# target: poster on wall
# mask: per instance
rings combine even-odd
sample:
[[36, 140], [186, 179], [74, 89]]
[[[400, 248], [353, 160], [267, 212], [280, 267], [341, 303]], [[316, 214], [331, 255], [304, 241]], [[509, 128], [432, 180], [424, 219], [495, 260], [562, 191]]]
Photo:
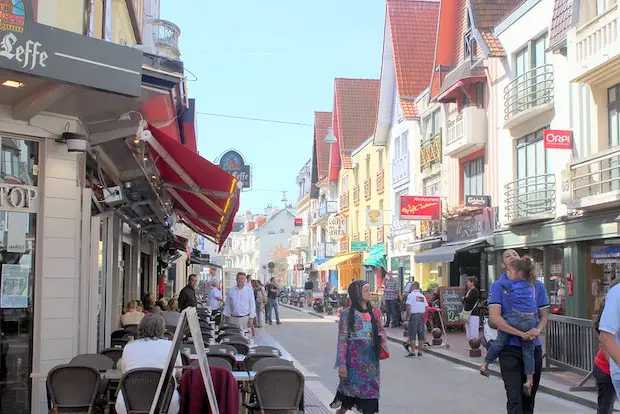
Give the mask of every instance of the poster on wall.
[[12, 253], [26, 253], [26, 236], [28, 224], [28, 213], [8, 212], [8, 222], [7, 229], [8, 227], [7, 244], [7, 252]]
[[0, 287], [0, 308], [28, 308], [28, 298], [30, 267], [19, 265], [13, 265], [3, 264], [1, 273], [2, 279]]

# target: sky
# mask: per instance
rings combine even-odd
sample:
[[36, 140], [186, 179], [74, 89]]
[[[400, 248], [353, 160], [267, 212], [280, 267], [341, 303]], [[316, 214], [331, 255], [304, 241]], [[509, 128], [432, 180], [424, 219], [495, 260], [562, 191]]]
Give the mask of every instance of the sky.
[[311, 126], [301, 126], [250, 121], [201, 115], [197, 115], [199, 153], [212, 162], [228, 149], [237, 149], [253, 167], [253, 190], [241, 193], [240, 213], [249, 210], [258, 213], [269, 203], [282, 208], [282, 191], [287, 191], [288, 201], [294, 204], [298, 199], [296, 175], [311, 156], [312, 148], [314, 111], [331, 111], [333, 104], [333, 81], [334, 77], [379, 79], [383, 38], [385, 7], [384, 0], [237, 0], [233, 2], [218, 0], [161, 0], [161, 18], [173, 22], [181, 28], [180, 49], [187, 73], [190, 98], [196, 98], [196, 111], [201, 112], [302, 123]]

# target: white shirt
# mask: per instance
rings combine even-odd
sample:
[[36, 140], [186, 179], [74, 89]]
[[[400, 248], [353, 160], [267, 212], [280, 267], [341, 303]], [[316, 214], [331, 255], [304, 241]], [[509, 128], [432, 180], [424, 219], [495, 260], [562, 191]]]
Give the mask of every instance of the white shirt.
[[[172, 341], [161, 339], [155, 340], [139, 340], [129, 343], [124, 347], [122, 355], [122, 372], [125, 373], [131, 369], [140, 368], [154, 368], [165, 369], [167, 364], [168, 355], [173, 344]], [[175, 390], [168, 413], [169, 414], [175, 414], [179, 412], [180, 408], [180, 400], [178, 391]], [[125, 414], [127, 413], [122, 392], [118, 393], [115, 407], [118, 414]], [[175, 366], [182, 366], [180, 354], [177, 354]]]
[[425, 313], [427, 306], [428, 308], [428, 303], [426, 297], [418, 290], [414, 290], [407, 296], [406, 305], [410, 305], [410, 313], [412, 314], [421, 313]]
[[225, 316], [232, 316], [241, 317], [248, 316], [251, 318], [256, 318], [256, 307], [255, 303], [254, 292], [251, 287], [247, 285], [240, 289], [236, 285], [227, 292], [225, 307], [223, 312]]
[[220, 305], [221, 300], [215, 299], [218, 297], [222, 298], [222, 293], [220, 290], [215, 287], [211, 287], [208, 298], [208, 304], [209, 308], [214, 309], [218, 309]]

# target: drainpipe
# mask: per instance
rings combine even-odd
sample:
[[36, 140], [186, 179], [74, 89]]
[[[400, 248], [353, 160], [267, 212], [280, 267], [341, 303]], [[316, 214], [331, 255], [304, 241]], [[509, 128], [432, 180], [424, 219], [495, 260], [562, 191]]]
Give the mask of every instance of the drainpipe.
[[102, 35], [102, 39], [111, 42], [112, 40], [112, 0], [103, 0], [103, 16]]
[[94, 27], [95, 23], [94, 20], [94, 16], [95, 0], [85, 0], [85, 21], [84, 34], [89, 37], [94, 37]]

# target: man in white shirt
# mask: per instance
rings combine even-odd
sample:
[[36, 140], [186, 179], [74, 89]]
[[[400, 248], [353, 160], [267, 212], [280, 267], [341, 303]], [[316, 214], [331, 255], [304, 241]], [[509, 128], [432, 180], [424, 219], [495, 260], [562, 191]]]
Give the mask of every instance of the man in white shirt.
[[406, 356], [415, 356], [414, 350], [415, 350], [416, 337], [418, 342], [418, 355], [422, 357], [422, 348], [425, 342], [425, 328], [424, 317], [428, 307], [428, 303], [426, 297], [421, 293], [419, 282], [413, 282], [412, 290], [408, 296], [406, 302], [408, 324], [409, 345], [408, 349], [410, 353]]
[[216, 280], [212, 282], [208, 297], [208, 307], [213, 310], [214, 309], [219, 309], [223, 298], [222, 297], [220, 281]]
[[253, 328], [253, 320], [256, 316], [256, 309], [254, 293], [251, 287], [246, 284], [246, 273], [240, 272], [236, 276], [237, 285], [231, 288], [227, 293], [225, 307], [223, 312], [231, 324], [237, 325], [242, 329]]

